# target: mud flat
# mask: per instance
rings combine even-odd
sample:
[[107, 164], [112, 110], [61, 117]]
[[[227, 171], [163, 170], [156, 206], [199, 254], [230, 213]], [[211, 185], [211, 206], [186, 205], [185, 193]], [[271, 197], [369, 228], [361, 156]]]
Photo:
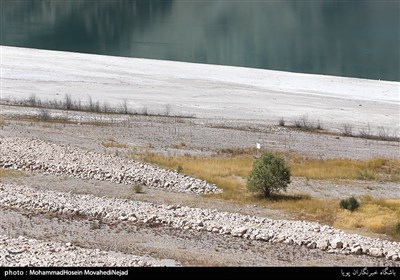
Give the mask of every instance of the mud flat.
[[350, 123], [357, 127], [369, 125], [374, 129], [381, 126], [397, 134], [400, 127], [399, 114], [399, 82], [392, 82], [284, 72], [236, 67], [117, 57], [20, 48], [1, 46], [2, 56], [2, 79], [1, 98], [15, 100], [28, 98], [33, 94], [42, 100], [63, 100], [66, 94], [70, 94], [73, 99], [79, 99], [83, 102], [88, 102], [89, 96], [94, 100], [107, 103], [111, 106], [120, 106], [125, 99], [131, 109], [141, 109], [145, 107], [149, 112], [163, 112], [168, 105], [168, 112], [215, 118], [257, 120], [277, 122], [280, 117], [292, 120], [306, 114], [313, 120], [318, 120], [328, 127], [340, 127], [344, 123]]

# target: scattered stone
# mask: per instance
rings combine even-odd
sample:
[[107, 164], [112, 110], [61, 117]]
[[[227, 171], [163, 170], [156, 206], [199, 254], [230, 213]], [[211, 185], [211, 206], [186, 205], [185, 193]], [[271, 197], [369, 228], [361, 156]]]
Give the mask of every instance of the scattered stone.
[[308, 243], [306, 247], [310, 249], [315, 249], [317, 247], [317, 243], [315, 242], [310, 242], [309, 245]]
[[[258, 240], [267, 242], [295, 244], [313, 249], [317, 248], [331, 253], [356, 254], [354, 255], [367, 254], [377, 257], [385, 256], [393, 260], [399, 260], [400, 243], [348, 234], [333, 228], [319, 225], [318, 223], [302, 221], [276, 220], [234, 213], [222, 212], [215, 210], [196, 208], [178, 205], [174, 206], [122, 199], [103, 197], [97, 197], [93, 195], [76, 194], [37, 189], [9, 184], [0, 184], [0, 206], [26, 210], [32, 212], [45, 212], [49, 210], [56, 215], [81, 215], [90, 219], [98, 219], [101, 212], [102, 220], [113, 223], [127, 220], [135, 223], [162, 224], [175, 229], [205, 231]], [[68, 241], [61, 251], [75, 251], [76, 247]], [[25, 238], [20, 237], [18, 241], [22, 244], [27, 242]], [[317, 227], [321, 228], [319, 232], [314, 231]], [[332, 235], [336, 236], [329, 243]], [[4, 241], [0, 237], [0, 245]], [[56, 253], [60, 250], [54, 247]]]
[[242, 236], [246, 233], [248, 229], [244, 227], [240, 227], [242, 228], [233, 229], [231, 233], [234, 236]]
[[383, 257], [383, 254], [382, 249], [373, 247], [374, 248], [370, 248], [369, 250], [369, 254], [374, 257]]
[[[0, 240], [3, 240], [0, 244], [0, 267], [17, 266], [17, 267], [32, 266], [38, 267], [45, 266], [68, 266], [72, 267], [89, 266], [93, 267], [98, 266], [120, 267], [155, 266], [179, 266], [180, 264], [172, 260], [161, 260], [148, 257], [143, 257], [119, 252], [107, 251], [102, 251], [98, 249], [89, 249], [72, 246], [70, 242], [64, 243], [42, 241], [30, 239], [25, 242], [29, 250], [19, 250], [18, 252], [13, 248], [19, 248], [21, 244], [21, 238], [10, 238], [6, 236], [0, 235]], [[5, 256], [3, 252], [9, 252]], [[73, 249], [67, 249], [73, 247]]]
[[328, 241], [324, 241], [326, 240], [322, 241], [318, 241], [317, 244], [317, 248], [323, 250], [327, 250], [327, 249], [329, 245]]
[[343, 247], [343, 243], [340, 239], [336, 238], [337, 239], [334, 239], [331, 241], [330, 242], [332, 248], [335, 249], [339, 249]]
[[389, 250], [385, 256], [387, 259], [392, 260], [395, 256], [395, 258], [397, 257], [397, 253], [395, 251], [391, 250]]
[[353, 246], [351, 249], [351, 253], [357, 255], [361, 255], [362, 253], [362, 249], [359, 245], [357, 246]]
[[1, 156], [0, 159], [0, 167], [9, 168], [26, 171], [39, 172], [46, 174], [61, 176], [67, 176], [85, 179], [93, 179], [103, 181], [109, 181], [124, 184], [141, 184], [152, 188], [165, 189], [169, 191], [192, 193], [198, 194], [219, 193], [223, 191], [214, 185], [201, 180], [193, 178], [154, 166], [150, 164], [125, 159], [115, 156], [97, 153], [73, 147], [56, 144], [34, 139], [20, 138], [2, 138], [0, 145]]

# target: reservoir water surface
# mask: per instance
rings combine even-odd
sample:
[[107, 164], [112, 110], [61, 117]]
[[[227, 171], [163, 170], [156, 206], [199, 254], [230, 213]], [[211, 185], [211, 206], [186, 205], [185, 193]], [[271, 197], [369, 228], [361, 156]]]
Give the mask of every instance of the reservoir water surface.
[[98, 54], [227, 65], [296, 72], [396, 81], [400, 81], [400, 1], [392, 0], [371, 1], [353, 0], [342, 1], [338, 0], [287, 0], [242, 1], [230, 0], [200, 1], [182, 0], [148, 0], [144, 1], [124, 0], [104, 0], [100, 1], [80, 0], [1, 0], [1, 44], [3, 45]]

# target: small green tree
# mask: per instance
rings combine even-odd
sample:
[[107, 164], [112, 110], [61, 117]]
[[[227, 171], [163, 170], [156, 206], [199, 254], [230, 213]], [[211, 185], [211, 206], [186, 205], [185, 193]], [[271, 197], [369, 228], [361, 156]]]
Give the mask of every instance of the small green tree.
[[265, 153], [254, 163], [253, 168], [249, 174], [247, 183], [247, 187], [249, 191], [256, 192], [260, 192], [266, 197], [270, 197], [272, 192], [286, 191], [287, 186], [290, 182], [290, 170], [288, 166], [286, 166], [284, 159], [271, 153]]

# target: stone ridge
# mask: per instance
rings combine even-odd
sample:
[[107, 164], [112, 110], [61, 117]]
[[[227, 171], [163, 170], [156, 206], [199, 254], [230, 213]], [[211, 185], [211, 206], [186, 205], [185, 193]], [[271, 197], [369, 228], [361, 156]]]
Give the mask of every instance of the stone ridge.
[[11, 238], [0, 234], [0, 266], [33, 266], [37, 267], [50, 266], [99, 266], [116, 267], [120, 266], [124, 267], [163, 266], [179, 266], [179, 264], [171, 260], [157, 260], [150, 257], [142, 257], [119, 252], [107, 251], [103, 251], [99, 249], [89, 249], [77, 247], [71, 243], [61, 243], [57, 242], [41, 241], [33, 239], [29, 239], [22, 236], [15, 238]]
[[223, 192], [219, 188], [202, 180], [194, 178], [148, 164], [104, 154], [101, 154], [73, 147], [60, 145], [37, 140], [22, 138], [0, 138], [0, 167], [9, 168], [26, 171], [34, 171], [46, 174], [66, 176], [74, 177], [83, 179], [107, 181], [124, 184], [141, 184], [153, 188], [164, 189], [170, 191], [199, 194], [218, 193]]
[[385, 257], [390, 260], [400, 261], [400, 243], [366, 237], [353, 234], [347, 234], [340, 230], [314, 222], [282, 220], [274, 220], [266, 218], [199, 208], [183, 207], [179, 205], [167, 205], [113, 198], [99, 197], [91, 195], [80, 195], [69, 193], [39, 190], [27, 187], [7, 184], [0, 184], [0, 206], [18, 209], [24, 209], [32, 212], [49, 213], [60, 215], [81, 215], [100, 219], [111, 222], [122, 221], [152, 225], [162, 225], [177, 229], [214, 232], [216, 234], [225, 234], [247, 239], [257, 240], [274, 243], [283, 243], [306, 247], [310, 249], [317, 249], [325, 250], [331, 253], [352, 254], [359, 255], [363, 254], [375, 257]]

